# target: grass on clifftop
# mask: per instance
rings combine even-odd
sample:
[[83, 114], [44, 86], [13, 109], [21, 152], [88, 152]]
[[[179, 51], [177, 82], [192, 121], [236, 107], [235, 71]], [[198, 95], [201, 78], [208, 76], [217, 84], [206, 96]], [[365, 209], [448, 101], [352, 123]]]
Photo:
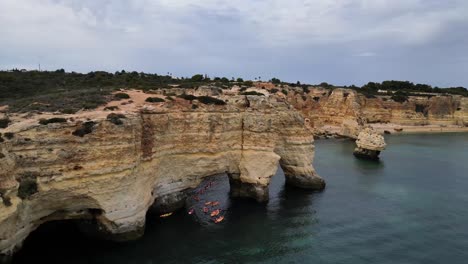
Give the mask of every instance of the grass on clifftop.
[[[55, 71], [47, 71], [43, 72], [22, 70], [0, 71], [0, 105], [9, 105], [8, 112], [29, 112], [33, 111], [48, 112], [60, 111], [65, 114], [70, 114], [82, 109], [93, 109], [110, 101], [128, 98], [122, 92], [113, 97], [112, 93], [120, 89], [131, 88], [147, 91], [152, 89], [169, 88], [175, 87], [191, 89], [206, 85], [212, 85], [225, 89], [230, 88], [235, 85], [241, 86], [240, 91], [244, 91], [248, 87], [252, 87], [255, 83], [249, 80], [221, 77], [210, 78], [201, 74], [197, 74], [189, 78], [173, 78], [170, 74], [164, 75], [120, 71], [113, 73], [97, 71], [84, 74], [72, 72], [68, 73], [62, 69]], [[416, 84], [406, 81], [385, 81], [381, 83], [370, 82], [362, 87], [352, 86], [346, 87], [370, 97], [381, 94], [382, 90], [388, 91], [390, 96], [393, 92], [400, 91], [409, 94], [419, 93], [450, 94], [468, 96], [468, 90], [463, 87], [441, 88], [423, 84]], [[284, 82], [276, 78], [272, 78], [271, 82], [276, 85], [278, 89], [272, 89], [272, 93], [278, 92], [280, 88], [284, 94], [288, 94], [286, 87], [302, 88], [302, 93], [308, 93], [310, 85], [306, 84]], [[200, 102], [211, 104], [223, 104], [214, 100], [201, 98]], [[327, 83], [322, 83], [317, 86], [332, 90], [337, 87]], [[195, 98], [186, 97], [187, 101]], [[166, 96], [176, 96], [170, 94]]]

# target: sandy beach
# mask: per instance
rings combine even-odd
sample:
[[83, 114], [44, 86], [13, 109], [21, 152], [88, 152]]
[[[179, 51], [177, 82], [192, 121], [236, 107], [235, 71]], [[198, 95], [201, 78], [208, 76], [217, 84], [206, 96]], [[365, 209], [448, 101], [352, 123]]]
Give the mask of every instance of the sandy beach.
[[388, 131], [392, 134], [418, 133], [445, 133], [464, 132], [468, 132], [468, 127], [464, 127], [452, 125], [446, 126], [435, 125], [413, 126], [393, 124], [371, 124], [372, 127], [381, 133], [384, 133], [384, 131]]

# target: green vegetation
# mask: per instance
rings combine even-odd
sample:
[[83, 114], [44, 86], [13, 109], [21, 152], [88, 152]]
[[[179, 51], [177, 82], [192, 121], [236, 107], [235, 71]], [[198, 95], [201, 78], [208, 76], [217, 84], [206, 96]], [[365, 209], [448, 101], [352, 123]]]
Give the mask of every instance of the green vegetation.
[[[113, 94], [121, 89], [132, 88], [147, 91], [157, 89], [169, 89], [173, 87], [188, 88], [195, 88], [205, 85], [213, 85], [225, 89], [237, 84], [242, 86], [253, 87], [254, 82], [237, 77], [236, 82], [224, 77], [218, 77], [211, 79], [201, 74], [197, 74], [188, 78], [175, 78], [169, 75], [150, 74], [139, 72], [132, 72], [120, 71], [113, 73], [98, 71], [86, 73], [67, 72], [62, 69], [55, 71], [21, 71], [17, 70], [7, 71], [0, 71], [0, 105], [9, 105], [8, 112], [29, 112], [33, 111], [44, 112], [53, 112], [58, 111], [64, 114], [71, 114], [83, 109], [92, 109], [116, 99], [128, 99], [127, 95]], [[349, 87], [370, 98], [380, 94], [378, 90], [385, 90], [392, 94], [397, 91], [401, 91], [410, 95], [420, 93], [427, 93], [448, 94], [468, 96], [468, 90], [463, 87], [439, 88], [424, 84], [416, 84], [406, 81], [385, 81], [381, 83], [371, 82], [360, 88], [353, 85]], [[308, 84], [282, 82], [276, 78], [271, 78], [272, 82], [280, 86], [302, 87], [307, 94]], [[324, 82], [319, 85], [331, 90], [334, 86]], [[5, 126], [5, 120], [0, 120], [0, 128]], [[257, 76], [256, 80], [262, 79]]]
[[197, 99], [197, 97], [193, 95], [186, 94], [182, 94], [178, 96], [177, 97], [187, 100], [192, 101]]
[[[370, 95], [375, 95], [388, 93], [392, 94], [399, 91], [407, 94], [430, 93], [438, 93], [457, 95], [468, 96], [468, 89], [461, 87], [442, 88], [436, 87], [433, 88], [432, 86], [424, 84], [415, 84], [411, 82], [407, 81], [385, 81], [381, 83], [370, 82], [359, 89], [355, 89], [359, 92]], [[398, 96], [398, 100], [402, 100], [401, 94]], [[386, 92], [379, 93], [379, 90]], [[354, 88], [353, 86], [349, 88]]]
[[288, 91], [286, 89], [282, 89], [282, 93], [285, 95], [288, 95]]
[[80, 128], [76, 129], [73, 133], [72, 131], [72, 135], [80, 137], [84, 137], [87, 134], [93, 133], [92, 132], [96, 123], [92, 121], [88, 121], [88, 122], [83, 123]]
[[193, 81], [196, 82], [200, 82], [204, 81], [205, 78], [204, 77], [202, 74], [197, 74], [191, 77], [192, 82]]
[[391, 99], [395, 101], [396, 102], [402, 103], [408, 101], [408, 97], [407, 93], [401, 91], [397, 91], [396, 93], [391, 96]]
[[261, 96], [265, 96], [263, 95], [265, 94], [254, 91], [250, 91], [241, 93], [243, 95], [252, 95]]
[[149, 97], [144, 101], [148, 102], [153, 103], [165, 102], [165, 100], [161, 98], [155, 97]]
[[128, 99], [131, 97], [126, 93], [117, 93], [114, 95], [114, 99], [115, 98], [120, 100], [121, 99]]
[[46, 125], [50, 123], [66, 123], [67, 121], [67, 119], [65, 118], [52, 118], [48, 119], [40, 119], [39, 122], [41, 125]]
[[274, 94], [278, 92], [279, 90], [275, 88], [274, 88], [270, 90], [270, 93]]
[[5, 138], [6, 138], [10, 140], [10, 139], [14, 138], [14, 133], [8, 132], [7, 132], [4, 134]]
[[18, 70], [8, 71], [0, 71], [0, 105], [9, 105], [9, 111], [14, 112], [27, 112], [34, 111], [49, 112], [60, 111], [63, 113], [74, 113], [82, 109], [93, 109], [114, 99], [112, 92], [127, 88], [133, 88], [147, 91], [152, 89], [171, 88], [171, 85], [178, 85], [181, 87], [191, 88], [214, 83], [208, 78], [203, 77], [202, 81], [195, 82], [190, 78], [174, 78], [167, 75], [163, 75], [121, 71], [114, 73], [110, 73], [102, 71], [97, 71], [83, 74], [74, 72], [69, 73], [61, 69], [56, 71], [29, 71], [23, 72]]
[[280, 84], [281, 82], [281, 80], [276, 78], [272, 78], [271, 81], [271, 83], [276, 84]]
[[119, 109], [119, 107], [117, 106], [108, 106], [110, 107], [105, 107], [104, 110], [107, 111], [114, 111]]
[[124, 122], [120, 119], [125, 119], [126, 117], [125, 115], [121, 114], [112, 113], [108, 115], [106, 119], [112, 123], [116, 125], [122, 125], [123, 123]]
[[0, 128], [7, 128], [11, 122], [11, 120], [8, 117], [0, 119]]
[[31, 173], [26, 173], [28, 174], [23, 175], [20, 180], [20, 184], [18, 190], [18, 197], [24, 200], [28, 198], [32, 195], [38, 192], [38, 188], [35, 176]]
[[250, 87], [254, 86], [253, 85], [253, 82], [251, 81], [244, 81], [243, 85]]
[[200, 96], [196, 98], [198, 99], [198, 101], [204, 104], [211, 105], [226, 105], [226, 102], [222, 100], [208, 96]]

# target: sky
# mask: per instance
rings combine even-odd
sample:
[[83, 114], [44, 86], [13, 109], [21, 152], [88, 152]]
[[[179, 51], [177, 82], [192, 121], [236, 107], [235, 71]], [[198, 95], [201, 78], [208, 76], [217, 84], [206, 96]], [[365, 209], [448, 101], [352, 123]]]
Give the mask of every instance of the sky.
[[63, 68], [67, 71], [87, 72], [98, 70], [113, 71], [122, 70], [165, 74], [169, 72], [176, 76], [190, 76], [199, 73], [215, 76], [270, 79], [274, 77], [291, 82], [315, 83], [326, 82], [337, 85], [361, 85], [370, 81], [403, 80], [443, 87], [454, 86], [468, 86], [468, 0], [463, 0], [0, 0], [0, 69], [22, 68], [37, 69], [40, 62], [42, 70], [52, 70]]

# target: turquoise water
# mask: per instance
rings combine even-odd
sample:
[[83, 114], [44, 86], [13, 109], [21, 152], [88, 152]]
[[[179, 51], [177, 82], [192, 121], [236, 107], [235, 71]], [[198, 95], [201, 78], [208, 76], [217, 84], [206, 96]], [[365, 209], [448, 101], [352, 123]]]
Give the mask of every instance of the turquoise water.
[[226, 220], [221, 224], [216, 225], [209, 222], [183, 211], [164, 219], [149, 217], [145, 236], [138, 241], [120, 244], [98, 241], [81, 236], [72, 225], [65, 223], [47, 225], [35, 232], [27, 241], [24, 248], [13, 260], [18, 263], [120, 263], [290, 263], [468, 263], [468, 134], [427, 134], [392, 136], [387, 137], [388, 149], [382, 153], [380, 164], [356, 159], [352, 154], [354, 143], [348, 141], [328, 140], [317, 141], [315, 165], [318, 172], [327, 182], [326, 191], [319, 193], [284, 187], [284, 178], [280, 170], [275, 176], [270, 188], [270, 202], [266, 205], [248, 201], [230, 200], [228, 196], [229, 185], [226, 177], [220, 178], [204, 198], [208, 200], [219, 200], [225, 211]]

